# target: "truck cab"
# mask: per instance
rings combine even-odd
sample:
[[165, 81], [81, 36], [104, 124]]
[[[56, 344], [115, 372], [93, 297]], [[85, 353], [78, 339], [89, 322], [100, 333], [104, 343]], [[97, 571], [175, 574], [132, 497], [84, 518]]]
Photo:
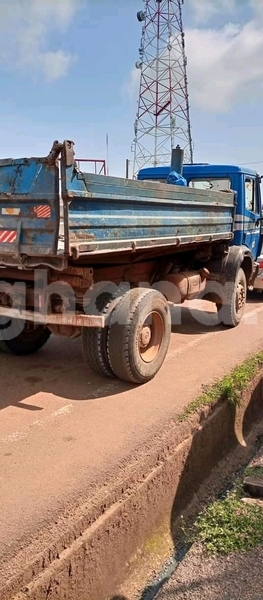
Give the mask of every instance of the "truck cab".
[[[234, 226], [234, 234], [232, 245], [241, 246], [246, 246], [250, 251], [255, 262], [262, 253], [262, 233], [261, 229], [262, 207], [261, 189], [260, 187], [261, 177], [253, 170], [239, 166], [231, 165], [195, 164], [185, 164], [183, 167], [183, 175], [189, 187], [205, 190], [232, 190], [236, 192], [236, 206]], [[160, 167], [153, 167], [141, 169], [137, 175], [138, 180], [151, 180], [157, 182], [165, 183], [171, 170], [170, 166], [164, 166]]]

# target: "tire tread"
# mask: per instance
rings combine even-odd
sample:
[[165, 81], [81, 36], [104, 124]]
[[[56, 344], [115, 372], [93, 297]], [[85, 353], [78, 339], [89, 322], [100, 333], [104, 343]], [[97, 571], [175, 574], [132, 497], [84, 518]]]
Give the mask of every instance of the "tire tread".
[[[129, 345], [131, 330], [135, 313], [138, 307], [145, 297], [151, 295], [164, 299], [161, 293], [154, 290], [136, 288], [124, 295], [113, 312], [109, 327], [109, 333], [107, 341], [107, 348], [109, 360], [112, 369], [118, 378], [137, 384], [145, 383], [154, 377], [155, 373], [147, 377], [134, 372], [132, 366], [132, 362], [130, 354]], [[120, 332], [122, 344], [118, 343], [115, 344], [113, 338], [114, 328], [118, 334], [118, 324], [114, 320], [115, 312], [124, 309], [129, 295], [131, 296], [130, 303], [130, 308], [128, 318], [124, 328]]]

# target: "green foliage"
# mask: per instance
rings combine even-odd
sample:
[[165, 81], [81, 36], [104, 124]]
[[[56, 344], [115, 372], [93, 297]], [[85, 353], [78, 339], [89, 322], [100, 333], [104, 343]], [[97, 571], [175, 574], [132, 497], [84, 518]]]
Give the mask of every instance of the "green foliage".
[[[186, 540], [192, 543], [198, 541], [202, 543], [209, 554], [221, 554], [225, 555], [235, 552], [247, 551], [263, 543], [263, 502], [262, 507], [256, 504], [249, 504], [240, 499], [244, 497], [243, 482], [243, 477], [238, 477], [231, 492], [223, 499], [212, 502], [197, 519], [191, 531], [188, 530], [182, 518], [181, 528]], [[183, 422], [192, 414], [206, 406], [214, 407], [219, 401], [228, 401], [234, 406], [239, 406], [241, 401], [242, 393], [253, 379], [259, 372], [263, 365], [263, 352], [260, 352], [237, 367], [229, 374], [209, 388], [185, 409], [178, 419]], [[263, 476], [263, 466], [247, 467], [244, 476]]]
[[199, 540], [203, 543], [206, 550], [209, 554], [221, 554], [226, 555], [238, 551], [246, 551], [263, 543], [263, 510], [260, 506], [247, 504], [235, 497], [235, 495], [230, 495], [221, 501], [219, 500], [210, 505], [203, 514], [198, 517], [195, 526], [195, 541]]
[[248, 477], [263, 477], [263, 466], [254, 465], [256, 466], [251, 466], [246, 468], [245, 472], [245, 476]]
[[256, 375], [263, 364], [263, 352], [260, 352], [255, 356], [246, 360], [246, 361], [234, 369], [231, 373], [227, 375], [221, 380], [216, 382], [200, 396], [186, 407], [183, 413], [179, 417], [179, 421], [184, 421], [192, 414], [198, 410], [206, 406], [214, 406], [218, 402], [224, 400], [231, 402], [235, 406], [239, 406], [241, 399], [241, 393], [245, 390], [249, 383]]

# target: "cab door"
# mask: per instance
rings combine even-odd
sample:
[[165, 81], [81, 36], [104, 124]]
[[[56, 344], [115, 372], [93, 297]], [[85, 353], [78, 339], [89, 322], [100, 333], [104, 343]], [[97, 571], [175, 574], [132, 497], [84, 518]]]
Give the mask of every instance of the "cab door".
[[252, 176], [244, 175], [244, 207], [243, 230], [243, 242], [250, 250], [253, 256], [254, 260], [256, 260], [260, 252], [261, 236], [261, 222], [259, 190], [259, 186], [257, 178]]

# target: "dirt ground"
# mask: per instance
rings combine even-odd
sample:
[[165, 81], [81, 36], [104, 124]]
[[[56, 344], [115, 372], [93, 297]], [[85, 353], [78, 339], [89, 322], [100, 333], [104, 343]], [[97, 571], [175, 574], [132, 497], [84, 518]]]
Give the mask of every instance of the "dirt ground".
[[217, 557], [210, 559], [204, 556], [201, 546], [194, 546], [188, 554], [184, 561], [180, 564], [173, 576], [156, 597], [157, 600], [262, 600], [263, 596], [263, 547], [258, 548], [243, 554], [235, 554], [227, 558], [221, 557]]
[[105, 497], [111, 490], [111, 484], [127, 466], [139, 464], [142, 454], [150, 453], [156, 445], [156, 440], [176, 415], [202, 392], [203, 385], [211, 384], [215, 378], [221, 377], [241, 361], [262, 348], [263, 334], [263, 306], [261, 296], [257, 296], [248, 301], [246, 317], [240, 326], [233, 330], [222, 329], [216, 324], [217, 317], [210, 304], [205, 323], [201, 318], [200, 303], [192, 303], [191, 313], [187, 307], [173, 313], [173, 332], [168, 356], [161, 370], [151, 383], [140, 387], [128, 386], [118, 381], [105, 379], [95, 376], [83, 361], [79, 341], [60, 340], [52, 339], [36, 356], [28, 358], [0, 355], [1, 380], [0, 401], [1, 420], [0, 425], [0, 589], [25, 566], [25, 559], [30, 565], [37, 552], [41, 554], [43, 543], [48, 547], [63, 528], [74, 527], [74, 515], [81, 506], [92, 507], [93, 498], [100, 493]]

